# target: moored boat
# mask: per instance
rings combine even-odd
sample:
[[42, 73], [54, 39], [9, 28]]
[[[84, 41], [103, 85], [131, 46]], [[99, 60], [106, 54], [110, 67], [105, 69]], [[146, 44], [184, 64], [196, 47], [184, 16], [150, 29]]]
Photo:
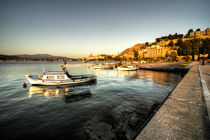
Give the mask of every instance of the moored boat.
[[113, 69], [114, 67], [114, 65], [112, 64], [97, 64], [99, 65], [95, 65], [94, 68], [95, 69]]
[[69, 85], [85, 83], [92, 81], [95, 81], [97, 77], [93, 74], [79, 75], [70, 75], [66, 69], [66, 65], [62, 65], [62, 67], [63, 71], [49, 71], [45, 72], [45, 70], [42, 75], [26, 75], [26, 78], [31, 85], [47, 85], [45, 86], [52, 85]]
[[117, 70], [122, 71], [132, 71], [140, 69], [137, 67], [139, 66], [129, 65], [120, 65], [122, 66], [118, 66], [117, 69]]

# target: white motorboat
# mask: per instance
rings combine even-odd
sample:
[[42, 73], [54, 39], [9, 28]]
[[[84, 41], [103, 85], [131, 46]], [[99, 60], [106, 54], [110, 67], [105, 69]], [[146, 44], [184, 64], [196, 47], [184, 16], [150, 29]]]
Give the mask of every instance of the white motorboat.
[[62, 65], [62, 67], [63, 71], [49, 71], [45, 72], [45, 70], [42, 75], [26, 75], [26, 78], [31, 85], [69, 85], [85, 83], [93, 81], [96, 81], [97, 76], [93, 74], [79, 75], [70, 75], [66, 69], [67, 66], [66, 65]]
[[121, 65], [123, 66], [119, 66], [118, 65], [117, 70], [122, 71], [134, 71], [139, 69], [138, 66], [128, 65]]

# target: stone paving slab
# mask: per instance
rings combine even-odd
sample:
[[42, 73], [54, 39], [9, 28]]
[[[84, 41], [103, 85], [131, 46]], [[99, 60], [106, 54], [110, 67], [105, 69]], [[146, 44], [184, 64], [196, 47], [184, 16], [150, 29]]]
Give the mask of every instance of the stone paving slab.
[[206, 127], [206, 123], [204, 118], [206, 114], [202, 98], [202, 91], [200, 83], [200, 80], [198, 72], [198, 65], [193, 65], [193, 66], [178, 85], [156, 113], [140, 133], [135, 140], [148, 139], [146, 140], [161, 139], [202, 139], [207, 139], [206, 134], [208, 130]]

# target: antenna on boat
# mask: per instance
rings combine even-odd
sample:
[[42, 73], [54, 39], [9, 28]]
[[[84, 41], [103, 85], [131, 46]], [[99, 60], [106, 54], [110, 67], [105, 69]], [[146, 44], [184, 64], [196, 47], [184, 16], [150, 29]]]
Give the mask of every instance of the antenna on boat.
[[43, 69], [43, 73], [45, 73], [45, 68], [41, 68]]

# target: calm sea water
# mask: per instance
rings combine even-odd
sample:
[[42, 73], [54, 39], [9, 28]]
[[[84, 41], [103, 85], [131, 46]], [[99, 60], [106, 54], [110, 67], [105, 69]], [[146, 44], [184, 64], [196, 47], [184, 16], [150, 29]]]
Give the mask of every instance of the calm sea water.
[[[36, 86], [29, 86], [23, 89], [22, 84], [25, 80], [25, 74], [41, 74], [43, 66], [48, 70], [61, 70], [58, 62], [0, 62], [0, 137], [5, 139], [34, 138], [68, 139], [102, 139], [106, 140], [117, 139], [133, 139], [140, 127], [144, 124], [151, 114], [154, 107], [161, 103], [176, 86], [182, 78], [181, 74], [173, 73], [146, 71], [147, 70], [132, 71], [100, 70], [95, 70], [95, 74], [97, 75], [97, 83], [93, 84], [77, 86], [52, 87]], [[80, 72], [79, 68], [75, 70], [72, 69], [72, 73]]]

